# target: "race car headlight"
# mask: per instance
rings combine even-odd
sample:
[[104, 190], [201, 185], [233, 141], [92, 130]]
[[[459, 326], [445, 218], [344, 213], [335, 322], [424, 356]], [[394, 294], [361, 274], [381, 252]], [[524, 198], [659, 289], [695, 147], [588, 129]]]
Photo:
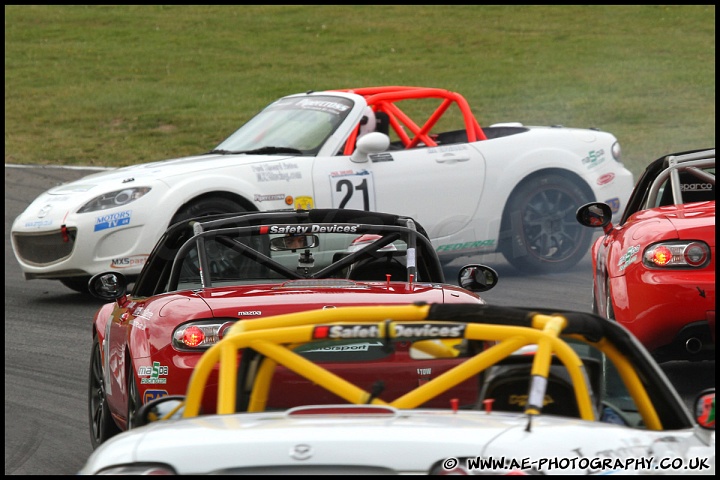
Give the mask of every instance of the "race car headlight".
[[176, 328], [172, 336], [172, 346], [178, 350], [185, 351], [192, 351], [205, 350], [222, 339], [227, 329], [235, 323], [235, 320], [213, 319], [215, 320], [195, 321], [184, 324]]
[[699, 241], [675, 241], [671, 242], [663, 242], [649, 246], [645, 251], [643, 257], [643, 262], [646, 266], [654, 268], [701, 268], [707, 265], [710, 260], [710, 249], [706, 243]]
[[152, 189], [149, 187], [132, 187], [103, 194], [92, 199], [79, 209], [77, 213], [85, 213], [113, 208], [123, 206], [136, 200], [148, 193]]

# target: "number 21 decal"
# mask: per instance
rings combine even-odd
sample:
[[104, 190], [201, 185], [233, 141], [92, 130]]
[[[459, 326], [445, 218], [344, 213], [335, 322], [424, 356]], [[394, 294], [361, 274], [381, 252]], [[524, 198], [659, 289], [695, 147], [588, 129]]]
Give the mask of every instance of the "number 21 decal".
[[359, 174], [330, 178], [331, 182], [333, 208], [371, 211], [375, 211], [375, 201], [374, 184], [371, 172], [364, 171]]

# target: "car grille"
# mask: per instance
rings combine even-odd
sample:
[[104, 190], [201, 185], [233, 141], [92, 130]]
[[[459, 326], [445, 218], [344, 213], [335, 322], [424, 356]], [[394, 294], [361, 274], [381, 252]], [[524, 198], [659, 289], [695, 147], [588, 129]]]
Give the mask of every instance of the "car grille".
[[76, 235], [76, 229], [68, 229], [68, 241], [64, 241], [60, 231], [38, 234], [33, 234], [17, 233], [13, 234], [13, 241], [18, 257], [24, 262], [38, 266], [51, 264], [62, 260], [70, 256], [74, 248]]

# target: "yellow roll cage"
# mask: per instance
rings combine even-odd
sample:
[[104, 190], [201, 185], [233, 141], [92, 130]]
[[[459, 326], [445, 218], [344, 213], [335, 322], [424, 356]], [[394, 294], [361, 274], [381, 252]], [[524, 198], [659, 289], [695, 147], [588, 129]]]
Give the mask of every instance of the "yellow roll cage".
[[[207, 350], [196, 365], [188, 386], [182, 418], [199, 416], [202, 397], [211, 371], [219, 363], [217, 402], [217, 414], [235, 413], [237, 396], [238, 350], [249, 348], [265, 356], [254, 377], [247, 412], [264, 411], [276, 365], [281, 365], [344, 399], [349, 403], [387, 405], [401, 409], [413, 409], [508, 357], [523, 346], [537, 345], [533, 360], [526, 415], [538, 415], [541, 411], [552, 357], [556, 356], [565, 367], [572, 381], [577, 404], [582, 420], [596, 420], [586, 369], [580, 357], [561, 336], [568, 322], [564, 315], [533, 313], [528, 326], [490, 324], [442, 320], [429, 318], [430, 305], [421, 305], [344, 307], [279, 315], [262, 319], [241, 321], [229, 329], [224, 338]], [[296, 353], [291, 349], [308, 342], [334, 340], [329, 336], [318, 335], [330, 331], [334, 327], [345, 332], [353, 331], [359, 336], [353, 338], [424, 342], [425, 351], [439, 357], [455, 356], [452, 345], [464, 339], [494, 342], [492, 346], [475, 355], [465, 358], [443, 374], [389, 402], [384, 401]], [[645, 388], [628, 359], [604, 338], [594, 342], [586, 339], [583, 335], [569, 334], [568, 338], [579, 340], [603, 352], [616, 367], [647, 429], [662, 430], [662, 424]], [[406, 333], [420, 325], [428, 325], [436, 328], [420, 329], [417, 335]], [[444, 333], [428, 334], [430, 330]], [[337, 340], [348, 340], [345, 335]]]

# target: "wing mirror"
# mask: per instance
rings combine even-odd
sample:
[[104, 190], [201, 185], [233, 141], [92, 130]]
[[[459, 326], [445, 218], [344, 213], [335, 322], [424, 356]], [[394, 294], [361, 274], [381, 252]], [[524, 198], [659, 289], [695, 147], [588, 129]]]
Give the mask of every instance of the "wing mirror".
[[163, 420], [181, 418], [184, 409], [185, 401], [185, 397], [181, 395], [170, 395], [157, 398], [141, 406], [134, 414], [132, 424], [132, 428], [143, 426], [156, 421]]
[[128, 279], [123, 275], [116, 272], [105, 272], [97, 274], [90, 279], [88, 283], [88, 289], [91, 295], [102, 300], [109, 301], [118, 300], [127, 294]]
[[695, 402], [694, 415], [698, 425], [705, 429], [715, 430], [715, 389], [714, 388], [703, 391], [699, 394]]
[[389, 148], [390, 142], [389, 136], [379, 132], [372, 132], [363, 136], [357, 141], [356, 148], [350, 158], [352, 162], [359, 163], [363, 163], [368, 162], [370, 154], [374, 154], [384, 152]]
[[494, 288], [498, 281], [499, 277], [495, 270], [488, 266], [477, 264], [470, 264], [461, 268], [458, 274], [458, 285], [467, 290], [475, 292], [484, 292]]
[[579, 208], [576, 213], [576, 218], [579, 223], [587, 227], [595, 228], [596, 227], [602, 227], [605, 233], [609, 233], [612, 228], [611, 220], [612, 218], [612, 210], [608, 204], [601, 202], [593, 202], [584, 205]]

